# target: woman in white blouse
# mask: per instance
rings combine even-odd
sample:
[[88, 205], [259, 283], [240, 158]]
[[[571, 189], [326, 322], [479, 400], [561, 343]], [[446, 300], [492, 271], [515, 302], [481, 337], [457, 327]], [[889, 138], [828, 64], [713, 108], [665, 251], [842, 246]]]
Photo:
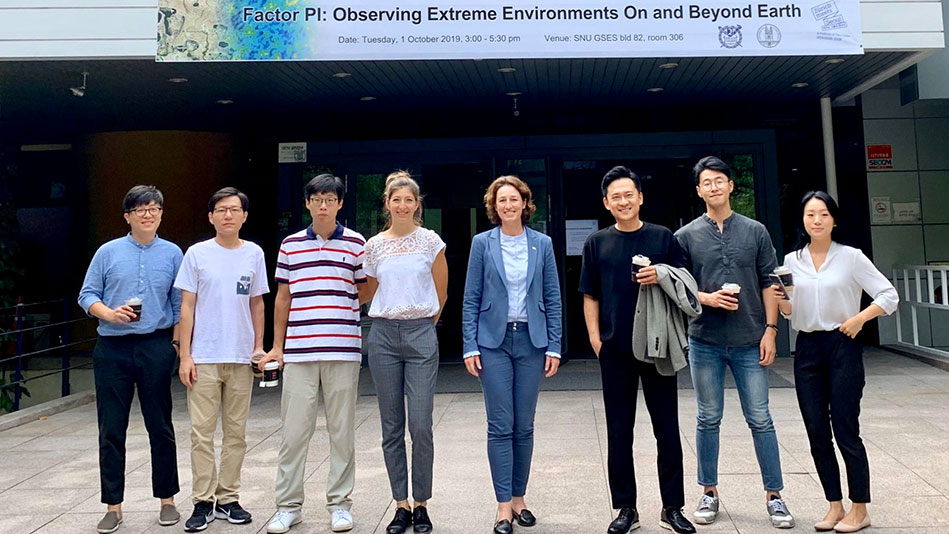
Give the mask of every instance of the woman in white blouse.
[[[781, 310], [798, 332], [794, 365], [795, 387], [816, 468], [830, 507], [824, 519], [814, 525], [817, 531], [855, 532], [871, 525], [866, 506], [870, 501], [869, 468], [866, 451], [859, 434], [860, 401], [865, 381], [862, 346], [854, 339], [867, 321], [896, 310], [899, 297], [894, 287], [859, 249], [842, 245], [832, 240], [839, 208], [833, 198], [823, 191], [810, 191], [802, 199], [803, 230], [798, 249], [785, 257], [785, 264], [792, 272], [794, 282], [790, 301], [782, 299], [777, 286], [771, 286], [775, 298], [779, 299]], [[846, 466], [850, 500], [854, 503], [849, 513], [843, 508], [840, 475], [832, 440], [837, 443]], [[875, 300], [861, 311], [860, 300], [864, 290]]]
[[[433, 438], [433, 403], [439, 358], [435, 326], [447, 297], [447, 265], [444, 253], [445, 244], [435, 232], [422, 227], [422, 208], [419, 185], [406, 171], [397, 171], [387, 177], [384, 195], [384, 204], [387, 221], [386, 229], [367, 241], [364, 268], [373, 297], [369, 312], [373, 320], [367, 342], [369, 365], [376, 391], [380, 411], [383, 440], [383, 452], [393, 498], [397, 503], [396, 515], [386, 528], [387, 534], [402, 534], [410, 525], [417, 534], [431, 532], [432, 524], [427, 512], [427, 504], [432, 492]], [[412, 441], [412, 493], [415, 508], [409, 505], [405, 439], [406, 413], [404, 398], [408, 397], [408, 426]]]

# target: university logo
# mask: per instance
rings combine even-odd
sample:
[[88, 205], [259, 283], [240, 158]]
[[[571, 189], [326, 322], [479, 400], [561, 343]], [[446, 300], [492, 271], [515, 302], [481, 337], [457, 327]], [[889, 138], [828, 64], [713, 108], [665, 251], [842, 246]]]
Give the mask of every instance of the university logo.
[[757, 30], [757, 41], [763, 46], [767, 48], [773, 48], [779, 45], [781, 41], [781, 33], [778, 27], [772, 24], [764, 24]]
[[722, 47], [732, 49], [736, 48], [741, 46], [742, 41], [741, 26], [739, 25], [732, 25], [728, 26], [719, 26], [720, 33], [719, 34], [719, 41]]

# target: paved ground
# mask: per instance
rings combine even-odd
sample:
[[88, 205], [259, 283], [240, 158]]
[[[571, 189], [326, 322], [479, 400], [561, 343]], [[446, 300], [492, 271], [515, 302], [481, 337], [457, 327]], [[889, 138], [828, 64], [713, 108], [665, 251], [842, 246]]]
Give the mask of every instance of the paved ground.
[[[870, 509], [875, 532], [949, 533], [949, 429], [949, 374], [914, 360], [878, 351], [867, 351], [868, 384], [863, 403], [863, 433], [870, 459], [874, 501]], [[99, 499], [94, 405], [88, 405], [0, 433], [0, 533], [90, 533], [105, 510]], [[533, 533], [603, 533], [612, 516], [605, 473], [606, 451], [605, 419], [599, 391], [543, 391], [537, 413], [535, 455], [527, 502], [540, 520]], [[480, 393], [437, 395], [435, 487], [430, 509], [437, 533], [491, 532], [495, 508], [486, 455], [484, 409]], [[742, 419], [735, 390], [727, 390], [723, 427], [720, 485], [724, 512], [717, 523], [698, 532], [774, 532], [768, 522], [750, 434]], [[248, 452], [243, 473], [242, 503], [256, 516], [252, 524], [240, 527], [214, 522], [206, 532], [239, 534], [262, 531], [273, 508], [273, 484], [280, 423], [277, 391], [256, 396], [248, 433]], [[798, 522], [797, 531], [808, 532], [826, 509], [810, 456], [793, 389], [772, 389], [771, 404], [781, 446], [786, 498]], [[393, 511], [382, 456], [378, 413], [374, 396], [359, 399], [357, 438], [357, 481], [353, 510], [357, 533], [382, 533]], [[179, 532], [182, 526], [158, 527], [156, 502], [150, 495], [147, 438], [137, 410], [130, 429], [124, 533]], [[656, 448], [647, 416], [641, 401], [636, 450], [643, 532], [658, 532], [659, 505], [655, 463]], [[293, 533], [329, 532], [328, 517], [322, 506], [329, 450], [324, 429], [319, 428], [311, 444], [307, 472], [308, 501], [304, 522], [293, 529]], [[691, 512], [701, 492], [695, 483], [694, 422], [696, 410], [692, 390], [680, 390], [679, 412], [685, 458], [687, 512]], [[191, 512], [188, 421], [182, 393], [177, 391], [175, 416], [182, 493], [177, 497], [184, 516]], [[779, 374], [790, 378], [790, 359], [776, 363]]]

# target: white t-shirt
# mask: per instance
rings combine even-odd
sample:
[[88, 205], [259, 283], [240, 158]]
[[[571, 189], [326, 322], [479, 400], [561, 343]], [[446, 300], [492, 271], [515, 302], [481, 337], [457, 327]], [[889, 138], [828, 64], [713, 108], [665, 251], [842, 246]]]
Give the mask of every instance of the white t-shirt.
[[250, 308], [250, 299], [269, 292], [264, 254], [259, 246], [246, 240], [238, 249], [226, 249], [211, 239], [191, 246], [185, 254], [174, 285], [177, 289], [196, 293], [194, 324], [191, 347], [191, 355], [196, 364], [227, 363], [249, 363], [254, 346], [254, 332]]
[[439, 252], [445, 248], [445, 244], [435, 231], [420, 227], [408, 235], [395, 238], [387, 238], [377, 234], [366, 243], [366, 258], [363, 267], [366, 274], [377, 279], [379, 284], [369, 310], [369, 316], [389, 319], [408, 320], [436, 316], [440, 307], [432, 273], [432, 265]]

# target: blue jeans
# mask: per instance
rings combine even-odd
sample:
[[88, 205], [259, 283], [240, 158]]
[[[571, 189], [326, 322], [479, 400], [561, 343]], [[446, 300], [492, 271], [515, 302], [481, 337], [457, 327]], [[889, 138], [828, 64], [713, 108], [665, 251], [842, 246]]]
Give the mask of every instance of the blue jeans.
[[767, 369], [759, 364], [759, 345], [732, 347], [705, 344], [690, 338], [690, 366], [698, 407], [696, 439], [696, 449], [698, 460], [698, 483], [702, 486], [718, 486], [719, 429], [723, 413], [725, 368], [729, 367], [735, 380], [744, 417], [752, 433], [753, 441], [765, 491], [780, 491], [783, 487], [783, 482], [778, 444], [769, 409], [769, 390]]
[[479, 347], [482, 367], [480, 378], [483, 391], [487, 416], [488, 456], [497, 502], [509, 502], [513, 496], [521, 497], [525, 495], [529, 476], [533, 447], [534, 414], [545, 364], [545, 348], [538, 349], [532, 345], [526, 323], [516, 323], [516, 329], [508, 322], [506, 335], [500, 347], [493, 349]]

